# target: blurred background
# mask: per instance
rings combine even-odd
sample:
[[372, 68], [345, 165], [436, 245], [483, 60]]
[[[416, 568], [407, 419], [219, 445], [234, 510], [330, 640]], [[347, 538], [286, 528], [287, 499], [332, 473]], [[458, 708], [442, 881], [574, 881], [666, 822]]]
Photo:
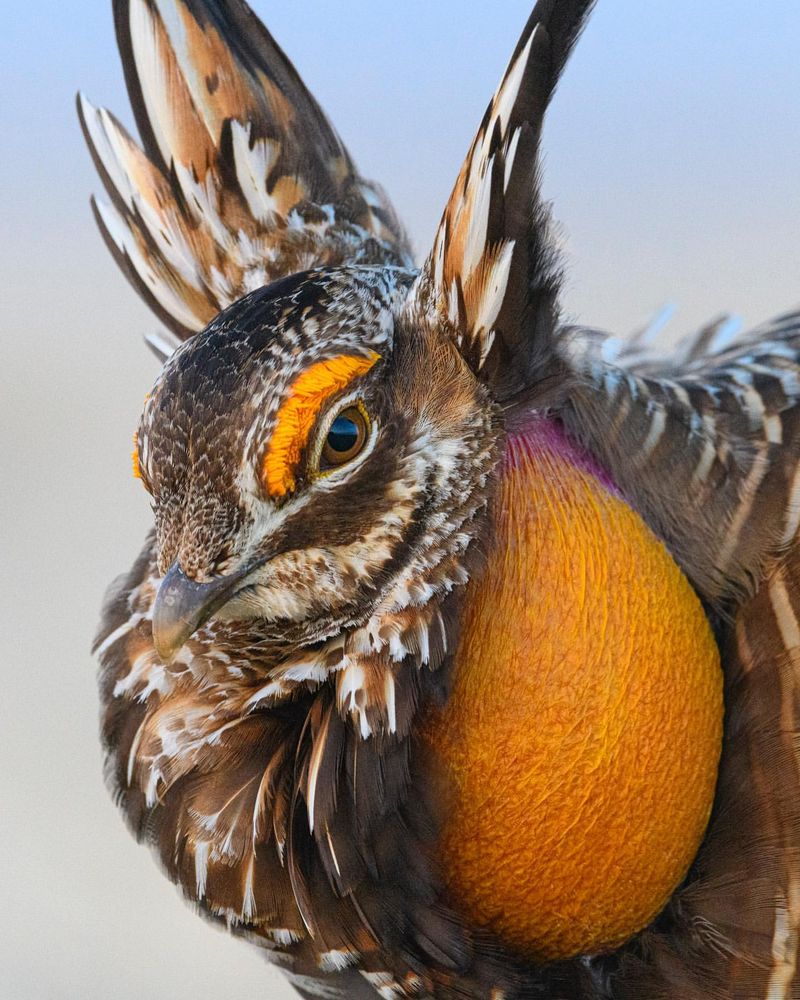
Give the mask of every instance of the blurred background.
[[[149, 522], [148, 498], [130, 475], [131, 438], [141, 403], [158, 370], [140, 338], [157, 324], [119, 275], [94, 229], [86, 198], [99, 187], [79, 133], [72, 102], [77, 87], [130, 123], [107, 0], [43, 0], [5, 6], [0, 43], [0, 192], [1, 362], [0, 452], [2, 671], [0, 691], [0, 993], [8, 1000], [135, 1000], [287, 999], [291, 992], [254, 952], [210, 929], [190, 912], [125, 830], [102, 784], [93, 663], [88, 650], [104, 588], [134, 558]], [[627, 334], [669, 302], [677, 305], [676, 329], [689, 329], [726, 309], [755, 324], [800, 302], [800, 5], [768, 0], [756, 7], [748, 0], [678, 0], [644, 5], [638, 0], [601, 0], [555, 101], [546, 136], [546, 193], [555, 203], [570, 268], [565, 303], [571, 317]], [[506, 0], [501, 3], [357, 0], [347, 3], [255, 0], [252, 4], [290, 55], [349, 145], [363, 173], [384, 183], [424, 256], [459, 166], [533, 2]]]

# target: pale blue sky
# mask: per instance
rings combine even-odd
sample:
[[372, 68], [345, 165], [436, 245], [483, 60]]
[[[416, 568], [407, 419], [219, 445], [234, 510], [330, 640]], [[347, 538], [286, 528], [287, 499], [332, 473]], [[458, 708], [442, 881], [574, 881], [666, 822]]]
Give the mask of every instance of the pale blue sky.
[[[800, 199], [795, 181], [800, 160], [800, 9], [787, 2], [764, 2], [757, 11], [744, 0], [642, 4], [636, 0], [601, 0], [558, 96], [548, 130], [546, 188], [564, 225], [573, 266], [567, 302], [586, 321], [624, 327], [669, 298], [681, 304], [686, 323], [728, 307], [755, 320], [800, 298], [787, 283], [797, 272]], [[530, 0], [506, 0], [500, 5], [465, 3], [300, 2], [279, 4], [256, 0], [254, 6], [292, 57], [350, 145], [364, 173], [376, 176], [389, 189], [421, 252], [425, 250], [459, 162], [529, 10]], [[17, 7], [0, 40], [5, 99], [0, 109], [4, 151], [0, 164], [3, 191], [13, 192], [7, 218], [15, 238], [1, 252], [18, 257], [19, 241], [36, 251], [35, 233], [68, 231], [71, 241], [88, 236], [85, 193], [96, 185], [75, 127], [71, 96], [80, 85], [96, 103], [106, 103], [126, 118], [126, 102], [112, 38], [110, 3], [46, 2]]]
[[[0, 37], [0, 167], [1, 413], [0, 541], [3, 693], [0, 706], [0, 831], [3, 901], [0, 936], [3, 995], [18, 1000], [218, 1000], [277, 1000], [290, 995], [246, 948], [213, 934], [189, 914], [124, 829], [101, 784], [91, 641], [103, 588], [133, 559], [151, 518], [146, 497], [130, 475], [130, 438], [157, 365], [141, 346], [141, 334], [157, 325], [120, 276], [95, 231], [86, 200], [99, 187], [79, 134], [72, 101], [78, 86], [129, 121], [107, 0], [42, 0], [6, 5]], [[783, 0], [601, 1], [557, 97], [546, 133], [546, 193], [555, 200], [571, 268], [565, 303], [572, 316], [625, 333], [667, 301], [678, 303], [678, 326], [695, 324], [726, 308], [755, 323], [800, 302], [800, 5]], [[292, 57], [352, 150], [364, 173], [383, 182], [424, 254], [466, 149], [530, 10], [531, 0], [486, 3], [359, 0], [349, 3], [254, 0], [254, 7]]]

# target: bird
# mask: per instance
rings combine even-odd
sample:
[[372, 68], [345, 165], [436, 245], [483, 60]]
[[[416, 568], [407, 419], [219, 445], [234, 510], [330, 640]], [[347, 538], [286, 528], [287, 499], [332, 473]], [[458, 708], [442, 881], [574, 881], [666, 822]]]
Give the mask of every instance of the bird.
[[[137, 560], [108, 590], [96, 642], [107, 781], [132, 833], [152, 848], [166, 874], [205, 917], [261, 949], [304, 997], [607, 1000], [787, 999], [800, 995], [800, 759], [797, 754], [800, 665], [800, 312], [790, 312], [735, 337], [722, 319], [664, 350], [647, 333], [618, 339], [562, 319], [559, 241], [541, 190], [541, 129], [557, 83], [594, 6], [590, 0], [537, 0], [463, 164], [428, 256], [420, 266], [383, 188], [361, 177], [347, 149], [288, 58], [243, 0], [112, 0], [116, 34], [139, 139], [79, 94], [79, 119], [107, 196], [91, 202], [101, 234], [118, 265], [165, 328], [147, 339], [162, 365], [136, 431], [133, 471], [151, 497], [155, 521]], [[506, 457], [529, 424], [592, 467], [658, 539], [689, 583], [718, 646], [724, 675], [725, 723], [713, 815], [691, 871], [652, 924], [612, 951], [541, 964], [522, 958], [450, 907], [437, 860], [437, 795], [419, 726], [429, 706], [446, 706], [459, 665], [459, 629], [477, 582], [499, 556], [490, 523]]]

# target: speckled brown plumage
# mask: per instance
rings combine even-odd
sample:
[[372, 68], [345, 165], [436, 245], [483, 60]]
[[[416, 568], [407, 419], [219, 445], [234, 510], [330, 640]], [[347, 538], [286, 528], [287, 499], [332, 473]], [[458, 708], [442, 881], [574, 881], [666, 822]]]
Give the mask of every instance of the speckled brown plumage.
[[[553, 1000], [784, 1000], [794, 997], [800, 908], [800, 783], [796, 755], [800, 617], [796, 535], [800, 521], [800, 315], [787, 315], [726, 347], [715, 324], [662, 359], [559, 321], [559, 267], [539, 193], [539, 145], [544, 112], [592, 3], [550, 0], [537, 3], [465, 161], [426, 264], [417, 272], [387, 197], [364, 179], [288, 60], [242, 0], [114, 0], [117, 33], [142, 148], [107, 114], [80, 100], [81, 122], [111, 202], [95, 207], [103, 234], [130, 281], [183, 345], [158, 342], [166, 363], [147, 401], [137, 435], [137, 464], [155, 509], [155, 526], [137, 562], [110, 590], [97, 640], [108, 781], [135, 835], [153, 846], [167, 874], [202, 911], [266, 950], [307, 997], [549, 998]], [[722, 648], [726, 678], [726, 739], [714, 817], [692, 872], [655, 924], [615, 954], [538, 969], [514, 958], [451, 911], [436, 867], [437, 802], [416, 733], [421, 710], [447, 697], [463, 604], [483, 562], [496, 554], [487, 520], [506, 435], [532, 416], [554, 421], [592, 457], [664, 542], [704, 602]], [[279, 497], [264, 488], [264, 456], [297, 378], [314, 366], [347, 358], [361, 374], [323, 396]], [[357, 403], [369, 416], [362, 450], [341, 468], [322, 469], [319, 455], [336, 415]]]

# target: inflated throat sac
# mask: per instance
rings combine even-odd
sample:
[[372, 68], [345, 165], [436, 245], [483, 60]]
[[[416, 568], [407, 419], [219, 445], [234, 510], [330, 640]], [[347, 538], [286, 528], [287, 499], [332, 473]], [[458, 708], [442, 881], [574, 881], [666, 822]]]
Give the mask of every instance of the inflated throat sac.
[[495, 533], [485, 572], [470, 586], [451, 699], [444, 710], [429, 720], [426, 734], [440, 760], [447, 806], [442, 837], [445, 878], [455, 904], [472, 923], [492, 931], [512, 950], [539, 961], [612, 950], [650, 923], [685, 876], [701, 843], [712, 808], [722, 740], [723, 700], [719, 653], [700, 601], [667, 550], [594, 463], [570, 444], [557, 426], [541, 421], [509, 439], [494, 511]]

